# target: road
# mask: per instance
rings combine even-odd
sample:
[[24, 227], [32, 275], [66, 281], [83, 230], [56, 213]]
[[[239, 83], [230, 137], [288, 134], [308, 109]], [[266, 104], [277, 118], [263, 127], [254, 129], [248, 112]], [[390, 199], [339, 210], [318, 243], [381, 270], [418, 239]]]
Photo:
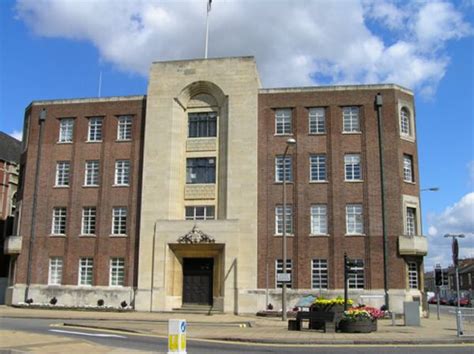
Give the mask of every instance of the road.
[[[188, 340], [188, 354], [253, 353], [282, 353], [312, 354], [316, 353], [325, 354], [379, 354], [383, 353], [390, 354], [400, 354], [404, 353], [417, 354], [439, 354], [443, 353], [456, 354], [472, 354], [474, 345], [414, 346], [356, 346], [350, 345], [322, 346], [318, 345], [310, 346], [293, 346], [246, 343], [232, 343], [198, 340]], [[137, 350], [156, 353], [167, 353], [167, 343], [165, 338], [128, 333], [97, 330], [90, 330], [83, 328], [70, 328], [57, 326], [61, 321], [56, 320], [36, 319], [0, 318], [0, 330], [9, 331], [19, 331], [24, 332], [18, 340], [20, 345], [27, 341], [28, 335], [38, 334], [51, 336], [51, 342], [59, 338], [73, 338], [76, 342], [81, 340], [112, 348], [119, 348], [124, 351], [131, 350]], [[2, 349], [16, 349], [14, 346]]]

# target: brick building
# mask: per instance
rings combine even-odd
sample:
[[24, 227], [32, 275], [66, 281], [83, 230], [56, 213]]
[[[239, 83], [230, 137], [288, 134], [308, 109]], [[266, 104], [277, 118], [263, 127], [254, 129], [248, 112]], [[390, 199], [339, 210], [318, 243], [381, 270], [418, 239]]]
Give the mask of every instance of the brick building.
[[[282, 171], [286, 168], [288, 200], [288, 263], [292, 276], [289, 298], [291, 306], [303, 294], [343, 294], [343, 253], [357, 261], [349, 280], [350, 296], [356, 301], [380, 305], [384, 302], [380, 176], [375, 95], [379, 93], [383, 96], [383, 139], [388, 246], [389, 292], [392, 309], [401, 308], [403, 300], [419, 297], [426, 241], [421, 232], [414, 101], [411, 91], [395, 85], [371, 85], [273, 89], [262, 89], [253, 57], [152, 63], [147, 96], [41, 101], [34, 102], [27, 108], [25, 129], [26, 149], [22, 156], [23, 176], [20, 225], [15, 235], [23, 241], [16, 266], [15, 285], [9, 289], [10, 303], [17, 303], [29, 298], [41, 303], [55, 297], [63, 304], [95, 305], [99, 298], [114, 306], [124, 301], [143, 311], [170, 310], [191, 304], [206, 304], [220, 311], [241, 313], [261, 310], [270, 302], [278, 307], [281, 291], [275, 277], [282, 267]], [[284, 162], [282, 157], [289, 136], [297, 139]], [[42, 139], [38, 119], [42, 114], [44, 118]], [[37, 182], [35, 176], [39, 150], [41, 155]], [[35, 184], [37, 188], [37, 201], [34, 209]]]

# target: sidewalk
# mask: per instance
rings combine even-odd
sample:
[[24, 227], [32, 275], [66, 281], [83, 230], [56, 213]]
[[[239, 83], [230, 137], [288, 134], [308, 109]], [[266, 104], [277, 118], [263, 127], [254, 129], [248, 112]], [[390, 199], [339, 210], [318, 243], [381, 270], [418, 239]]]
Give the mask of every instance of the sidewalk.
[[[249, 315], [239, 316], [228, 314], [203, 315], [199, 314], [153, 313], [128, 312], [124, 313], [49, 310], [22, 309], [0, 306], [0, 317], [39, 318], [58, 319], [58, 323], [62, 323], [67, 326], [78, 326], [132, 332], [160, 336], [167, 336], [167, 321], [171, 318], [180, 318], [188, 320], [188, 328], [187, 335], [189, 339], [223, 340], [245, 342], [297, 344], [431, 344], [474, 343], [474, 336], [457, 338], [456, 333], [456, 325], [454, 317], [444, 316], [438, 321], [435, 316], [428, 319], [422, 319], [421, 327], [403, 327], [403, 321], [398, 320], [396, 326], [391, 326], [391, 320], [378, 320], [378, 332], [363, 334], [333, 333], [306, 330], [300, 331], [287, 331], [287, 323], [275, 318], [263, 318]], [[466, 333], [474, 335], [474, 325], [472, 322], [465, 327]]]

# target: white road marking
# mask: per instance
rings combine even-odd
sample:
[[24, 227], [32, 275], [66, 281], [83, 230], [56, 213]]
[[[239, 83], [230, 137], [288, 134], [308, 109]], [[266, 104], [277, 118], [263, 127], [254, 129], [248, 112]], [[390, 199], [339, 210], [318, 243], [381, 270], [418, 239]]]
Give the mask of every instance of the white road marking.
[[123, 338], [128, 338], [125, 336], [118, 335], [112, 334], [97, 334], [81, 332], [73, 331], [59, 330], [53, 329], [48, 330], [51, 332], [70, 334], [73, 334], [80, 335], [98, 337], [104, 337]]

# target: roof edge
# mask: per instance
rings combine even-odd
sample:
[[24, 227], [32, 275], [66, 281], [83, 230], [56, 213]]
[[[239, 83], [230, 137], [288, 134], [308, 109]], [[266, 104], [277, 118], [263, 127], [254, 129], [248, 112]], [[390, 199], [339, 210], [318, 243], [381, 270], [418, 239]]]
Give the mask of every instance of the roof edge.
[[374, 90], [393, 89], [398, 90], [413, 96], [414, 94], [412, 90], [396, 84], [389, 83], [387, 84], [371, 84], [349, 85], [338, 85], [316, 86], [292, 87], [270, 88], [265, 88], [259, 89], [259, 93], [264, 94], [282, 93], [297, 92], [310, 92], [333, 91], [358, 90]]
[[62, 99], [40, 100], [31, 102], [26, 109], [31, 108], [29, 107], [37, 105], [54, 104], [60, 104], [83, 103], [98, 103], [103, 102], [124, 101], [139, 100], [143, 99], [147, 97], [146, 95], [132, 95], [128, 96], [120, 96], [98, 97], [90, 97], [80, 98]]

